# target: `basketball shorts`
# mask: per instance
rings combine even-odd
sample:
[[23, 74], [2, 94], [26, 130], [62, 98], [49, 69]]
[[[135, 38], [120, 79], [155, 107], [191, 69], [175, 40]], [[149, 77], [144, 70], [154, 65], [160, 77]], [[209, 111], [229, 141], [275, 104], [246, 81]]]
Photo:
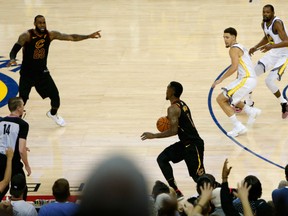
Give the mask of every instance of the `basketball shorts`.
[[261, 58], [258, 62], [258, 64], [260, 64], [264, 66], [264, 71], [260, 71], [256, 70], [255, 71], [257, 75], [258, 76], [265, 72], [270, 71], [273, 73], [277, 74], [278, 78], [276, 78], [280, 81], [283, 74], [287, 66], [288, 62], [288, 54], [286, 55], [276, 55], [272, 53], [267, 53], [266, 55]]
[[227, 87], [223, 88], [223, 93], [225, 97], [229, 99], [230, 104], [234, 106], [236, 105], [256, 87], [257, 83], [257, 79], [255, 78], [243, 78], [241, 79], [237, 79], [229, 84]]
[[19, 96], [23, 98], [28, 99], [32, 87], [35, 87], [36, 90], [40, 96], [44, 99], [48, 97], [55, 97], [55, 95], [59, 95], [58, 89], [57, 88], [49, 72], [45, 72], [41, 76], [34, 78], [24, 76], [20, 76], [19, 87]]

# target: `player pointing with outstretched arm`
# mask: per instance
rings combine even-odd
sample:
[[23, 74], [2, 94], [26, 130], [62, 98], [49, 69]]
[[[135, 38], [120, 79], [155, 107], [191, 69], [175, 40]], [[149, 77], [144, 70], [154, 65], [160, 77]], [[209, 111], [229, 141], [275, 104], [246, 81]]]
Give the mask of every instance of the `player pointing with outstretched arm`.
[[47, 112], [47, 116], [55, 121], [55, 123], [61, 126], [65, 125], [64, 119], [56, 114], [60, 106], [60, 99], [58, 90], [51, 76], [47, 67], [47, 60], [50, 43], [54, 40], [79, 41], [91, 38], [101, 39], [100, 30], [88, 35], [68, 34], [61, 33], [57, 31], [48, 31], [46, 28], [46, 23], [44, 15], [37, 15], [34, 19], [34, 23], [35, 29], [30, 29], [19, 36], [18, 40], [13, 47], [10, 53], [10, 61], [7, 66], [16, 65], [16, 56], [20, 49], [23, 48], [23, 59], [20, 72], [19, 91], [19, 95], [23, 100], [25, 105], [29, 97], [29, 95], [32, 87], [34, 87], [40, 96], [44, 99], [49, 97], [51, 102], [51, 109]]

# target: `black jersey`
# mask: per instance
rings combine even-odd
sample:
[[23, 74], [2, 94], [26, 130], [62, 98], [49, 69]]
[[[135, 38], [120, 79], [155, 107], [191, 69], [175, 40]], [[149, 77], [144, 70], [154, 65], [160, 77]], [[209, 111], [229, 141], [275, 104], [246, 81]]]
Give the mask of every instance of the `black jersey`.
[[175, 104], [181, 109], [181, 113], [179, 118], [178, 127], [178, 136], [181, 141], [184, 142], [187, 140], [198, 141], [202, 141], [201, 137], [200, 137], [192, 119], [191, 113], [189, 107], [183, 101], [179, 100], [174, 103]]
[[47, 66], [47, 60], [50, 43], [51, 42], [48, 31], [46, 30], [44, 34], [40, 36], [35, 34], [34, 29], [29, 29], [31, 30], [28, 30], [30, 37], [30, 41], [24, 44], [23, 49], [23, 59], [20, 74], [25, 76], [34, 77], [38, 75], [38, 76], [42, 74], [47, 71], [48, 71]]
[[18, 117], [12, 117], [8, 116], [3, 118], [0, 121], [0, 154], [5, 154], [5, 152], [8, 147], [13, 148], [14, 152], [13, 158], [12, 161], [12, 167], [22, 168], [24, 166], [21, 162], [21, 157], [19, 151], [19, 138], [21, 138], [26, 139], [28, 134], [29, 128], [29, 126], [27, 122], [22, 119]]

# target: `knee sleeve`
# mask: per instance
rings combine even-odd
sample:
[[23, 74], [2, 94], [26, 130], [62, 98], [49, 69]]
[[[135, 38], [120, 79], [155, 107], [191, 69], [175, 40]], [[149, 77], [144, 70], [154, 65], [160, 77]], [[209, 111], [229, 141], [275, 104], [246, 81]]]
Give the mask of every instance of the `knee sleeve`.
[[278, 76], [276, 72], [276, 71], [274, 72], [270, 72], [270, 73], [265, 80], [266, 85], [270, 90], [273, 94], [279, 90], [280, 89], [276, 86], [275, 81], [277, 80]]
[[265, 66], [260, 62], [258, 62], [254, 69], [257, 76], [259, 76], [267, 71], [265, 71]]

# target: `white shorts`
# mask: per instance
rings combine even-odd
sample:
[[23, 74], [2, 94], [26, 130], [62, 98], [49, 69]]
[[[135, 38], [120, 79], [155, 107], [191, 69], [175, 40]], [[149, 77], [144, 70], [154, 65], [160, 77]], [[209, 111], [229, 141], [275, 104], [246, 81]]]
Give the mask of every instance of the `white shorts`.
[[[270, 71], [278, 74], [278, 80], [281, 80], [281, 77], [284, 72], [286, 67], [288, 63], [288, 55], [276, 55], [272, 53], [269, 52], [258, 61], [258, 65], [259, 63], [262, 64], [264, 67], [264, 72]], [[261, 75], [259, 74], [258, 74], [256, 75]], [[257, 74], [257, 71], [256, 72]]]
[[257, 79], [255, 78], [250, 78], [252, 77], [248, 78], [237, 79], [229, 84], [227, 87], [223, 88], [223, 93], [225, 97], [229, 99], [230, 104], [234, 106], [236, 105], [247, 95], [255, 88], [257, 84]]

